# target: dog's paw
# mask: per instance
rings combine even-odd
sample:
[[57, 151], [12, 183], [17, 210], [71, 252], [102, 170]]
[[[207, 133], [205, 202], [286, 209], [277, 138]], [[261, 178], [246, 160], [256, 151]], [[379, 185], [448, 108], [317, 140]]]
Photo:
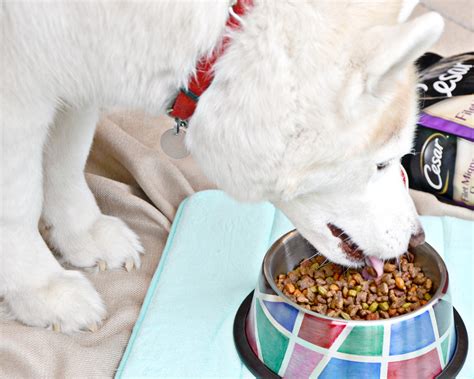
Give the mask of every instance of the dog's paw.
[[93, 225], [85, 232], [72, 234], [58, 230], [53, 226], [53, 230], [50, 234], [53, 240], [53, 246], [62, 256], [64, 261], [74, 266], [84, 268], [94, 268], [103, 271], [124, 268], [128, 271], [140, 267], [140, 254], [143, 254], [143, 249], [138, 237], [122, 220], [111, 216], [101, 215]]
[[11, 294], [6, 300], [9, 317], [17, 320], [27, 325], [48, 328], [59, 332], [70, 333], [82, 330], [96, 331], [106, 314], [105, 307], [102, 300], [90, 282], [80, 272], [64, 270], [52, 276], [45, 285], [35, 288], [22, 289]]

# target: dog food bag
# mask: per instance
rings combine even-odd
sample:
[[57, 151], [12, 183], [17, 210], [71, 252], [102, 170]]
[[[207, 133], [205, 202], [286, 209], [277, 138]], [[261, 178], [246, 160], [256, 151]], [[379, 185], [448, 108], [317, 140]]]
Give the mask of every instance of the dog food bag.
[[474, 53], [468, 53], [446, 58], [442, 58], [433, 54], [420, 60], [419, 67], [428, 61], [432, 64], [420, 69], [420, 93], [421, 110], [415, 140], [414, 153], [404, 157], [402, 163], [408, 173], [410, 188], [431, 193], [437, 196], [440, 201], [451, 203], [474, 210]]

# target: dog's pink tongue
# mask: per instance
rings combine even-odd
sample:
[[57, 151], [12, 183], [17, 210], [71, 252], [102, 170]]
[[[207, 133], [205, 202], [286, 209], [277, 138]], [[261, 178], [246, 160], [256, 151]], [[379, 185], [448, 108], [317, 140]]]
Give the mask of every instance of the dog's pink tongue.
[[371, 266], [373, 267], [376, 272], [378, 277], [382, 276], [384, 271], [383, 268], [384, 265], [382, 260], [379, 258], [372, 256], [368, 256], [366, 259], [366, 263]]

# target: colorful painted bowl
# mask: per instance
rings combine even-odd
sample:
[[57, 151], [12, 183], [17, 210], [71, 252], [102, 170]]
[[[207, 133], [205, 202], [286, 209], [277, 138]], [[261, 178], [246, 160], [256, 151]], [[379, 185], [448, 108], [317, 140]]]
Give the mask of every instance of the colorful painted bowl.
[[294, 269], [302, 259], [312, 256], [316, 251], [298, 232], [292, 231], [282, 237], [273, 245], [265, 256], [259, 280], [245, 324], [247, 339], [250, 346], [261, 362], [279, 376], [291, 378], [306, 378], [310, 377], [329, 378], [435, 378], [452, 358], [456, 343], [456, 336], [453, 317], [453, 309], [448, 290], [448, 274], [445, 264], [433, 248], [427, 244], [414, 249], [415, 259], [423, 268], [424, 272], [432, 278], [435, 292], [432, 298], [426, 305], [411, 313], [389, 319], [370, 321], [358, 321], [330, 318], [300, 307], [285, 297], [275, 284], [273, 278]]

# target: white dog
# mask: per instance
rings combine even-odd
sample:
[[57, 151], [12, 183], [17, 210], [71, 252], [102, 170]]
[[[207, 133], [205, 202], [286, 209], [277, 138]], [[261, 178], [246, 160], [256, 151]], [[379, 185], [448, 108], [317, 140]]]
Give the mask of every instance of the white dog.
[[[400, 179], [399, 159], [411, 149], [417, 110], [413, 61], [436, 41], [444, 27], [440, 15], [431, 13], [405, 23], [410, 6], [402, 7], [401, 1], [270, 1], [258, 0], [244, 17], [242, 29], [233, 33], [231, 44], [215, 66], [215, 79], [201, 98], [190, 124], [185, 143], [206, 174], [226, 192], [243, 201], [269, 200], [285, 212], [302, 234], [326, 256], [341, 264], [359, 266], [368, 256], [373, 262], [403, 254], [413, 234], [416, 242], [423, 240], [415, 209]], [[136, 235], [119, 219], [101, 214], [83, 176], [83, 171], [101, 106], [141, 107], [154, 114], [163, 113], [181, 86], [185, 86], [199, 58], [210, 53], [224, 35], [230, 1], [66, 2], [2, 2], [0, 6], [0, 83], [2, 152], [2, 184], [0, 293], [14, 318], [28, 325], [60, 328], [65, 333], [94, 327], [106, 316], [103, 302], [93, 287], [79, 271], [65, 270], [56, 260], [37, 229], [40, 218], [49, 227], [47, 242], [69, 263], [81, 269], [99, 265], [111, 269], [139, 267], [142, 248]]]

